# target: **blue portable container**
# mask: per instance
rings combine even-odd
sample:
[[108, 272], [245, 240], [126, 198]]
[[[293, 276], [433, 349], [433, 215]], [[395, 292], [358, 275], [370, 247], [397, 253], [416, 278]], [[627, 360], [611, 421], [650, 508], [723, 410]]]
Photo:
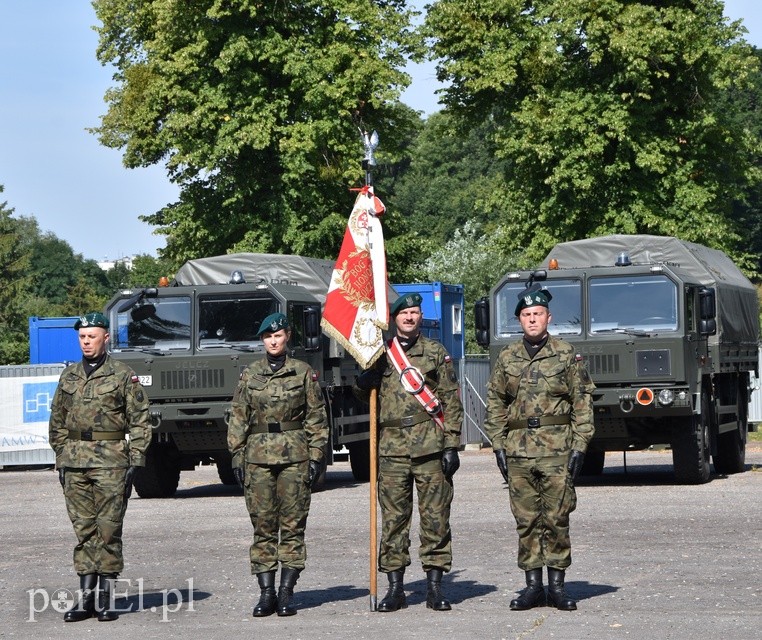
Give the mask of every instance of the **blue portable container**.
[[77, 332], [72, 328], [78, 317], [39, 317], [31, 316], [29, 320], [29, 330], [30, 364], [58, 363], [79, 360], [82, 356]]
[[454, 359], [464, 358], [465, 350], [464, 317], [464, 286], [459, 284], [444, 284], [440, 282], [418, 283], [395, 284], [391, 286], [401, 295], [408, 293], [418, 293], [423, 297], [422, 306], [423, 317], [422, 328], [423, 334], [442, 343]]

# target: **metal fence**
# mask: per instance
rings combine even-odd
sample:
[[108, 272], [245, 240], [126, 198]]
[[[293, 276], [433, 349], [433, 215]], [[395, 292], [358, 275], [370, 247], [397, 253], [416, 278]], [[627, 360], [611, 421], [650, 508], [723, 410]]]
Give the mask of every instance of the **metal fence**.
[[489, 439], [482, 430], [485, 414], [486, 387], [490, 372], [490, 364], [488, 355], [481, 356], [475, 355], [459, 360], [459, 377], [461, 388], [461, 397], [464, 408], [464, 423], [461, 436], [461, 445], [478, 445], [489, 444]]

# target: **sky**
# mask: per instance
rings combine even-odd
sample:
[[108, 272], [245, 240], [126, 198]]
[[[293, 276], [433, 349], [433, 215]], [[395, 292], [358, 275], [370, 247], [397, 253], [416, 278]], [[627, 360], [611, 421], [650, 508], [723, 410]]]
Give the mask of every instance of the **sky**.
[[[96, 60], [97, 33], [91, 28], [97, 21], [89, 0], [0, 0], [0, 184], [5, 187], [0, 199], [19, 216], [35, 217], [42, 232], [52, 232], [86, 259], [113, 260], [138, 254], [157, 255], [157, 250], [164, 245], [164, 237], [155, 235], [151, 226], [139, 220], [139, 215], [150, 214], [177, 199], [177, 188], [168, 181], [163, 165], [130, 170], [123, 167], [120, 151], [101, 146], [87, 128], [97, 126], [107, 107], [102, 96], [112, 84], [112, 72]], [[435, 93], [438, 87], [433, 64], [409, 65], [412, 83], [402, 96], [403, 102], [427, 115], [439, 110]], [[759, 0], [726, 0], [726, 15], [732, 19], [742, 19], [749, 32], [745, 38], [752, 44], [762, 48], [762, 11], [758, 6]], [[422, 9], [427, 0], [416, 0], [412, 4]]]

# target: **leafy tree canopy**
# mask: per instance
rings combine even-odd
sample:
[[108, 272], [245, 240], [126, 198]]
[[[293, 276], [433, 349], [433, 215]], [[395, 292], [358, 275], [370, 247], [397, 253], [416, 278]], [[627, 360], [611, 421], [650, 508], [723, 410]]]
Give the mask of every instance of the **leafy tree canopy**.
[[168, 238], [161, 255], [177, 266], [191, 258], [234, 251], [280, 252], [327, 257], [335, 255], [353, 199], [347, 187], [361, 183], [362, 146], [358, 128], [384, 131], [384, 150], [392, 164], [400, 157], [399, 142], [416, 126], [417, 114], [395, 102], [410, 79], [402, 70], [408, 55], [421, 56], [419, 41], [409, 24], [411, 15], [403, 0], [322, 0], [265, 2], [248, 0], [96, 0], [93, 4], [100, 20], [98, 58], [104, 64], [114, 64], [116, 86], [107, 93], [108, 110], [96, 131], [103, 145], [123, 149], [125, 166], [136, 167], [165, 162], [170, 178], [180, 186], [179, 201], [143, 218]]
[[758, 153], [760, 140], [717, 105], [717, 96], [747, 84], [757, 69], [757, 60], [741, 37], [740, 23], [726, 23], [720, 0], [670, 0], [666, 2], [561, 0], [440, 0], [432, 5], [426, 20], [426, 34], [433, 39], [439, 79], [447, 84], [443, 100], [461, 119], [477, 123], [492, 117], [496, 128], [495, 141], [498, 156], [506, 159], [506, 192], [493, 194], [492, 202], [507, 201], [512, 215], [503, 221], [515, 246], [528, 246], [533, 257], [539, 260], [555, 242], [610, 233], [652, 233], [675, 236], [724, 249], [752, 274], [757, 260], [745, 250], [741, 230], [732, 217], [733, 203], [742, 197], [744, 187], [759, 180]]

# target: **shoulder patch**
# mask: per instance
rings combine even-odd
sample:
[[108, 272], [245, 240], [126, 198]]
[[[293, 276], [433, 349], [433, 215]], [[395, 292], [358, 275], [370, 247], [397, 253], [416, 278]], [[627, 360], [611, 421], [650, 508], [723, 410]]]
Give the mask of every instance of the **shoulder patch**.
[[446, 354], [444, 358], [445, 363], [450, 363], [452, 360], [451, 356], [448, 354]]
[[315, 382], [319, 380], [319, 373], [313, 370], [311, 373], [311, 378], [313, 382]]
[[132, 374], [131, 377], [131, 382], [133, 383], [137, 383], [139, 382], [139, 378], [136, 374]]
[[575, 359], [577, 362], [581, 362], [583, 361], [583, 357], [580, 353], [576, 353], [575, 355]]

